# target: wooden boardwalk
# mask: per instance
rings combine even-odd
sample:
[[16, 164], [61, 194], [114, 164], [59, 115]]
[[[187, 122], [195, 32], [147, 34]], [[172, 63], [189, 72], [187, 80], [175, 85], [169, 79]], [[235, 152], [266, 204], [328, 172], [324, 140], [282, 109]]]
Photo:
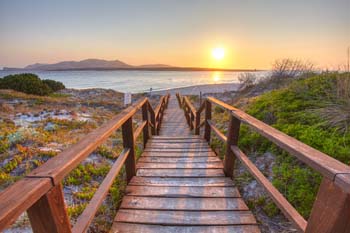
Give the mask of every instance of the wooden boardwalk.
[[192, 232], [247, 232], [251, 233], [260, 232], [254, 217], [241, 197], [239, 192], [233, 184], [232, 180], [224, 175], [222, 162], [211, 149], [206, 141], [199, 136], [192, 135], [183, 113], [173, 95], [166, 110], [161, 128], [158, 136], [154, 136], [148, 142], [144, 151], [137, 164], [137, 175], [133, 177], [129, 184], [112, 228], [110, 232]]

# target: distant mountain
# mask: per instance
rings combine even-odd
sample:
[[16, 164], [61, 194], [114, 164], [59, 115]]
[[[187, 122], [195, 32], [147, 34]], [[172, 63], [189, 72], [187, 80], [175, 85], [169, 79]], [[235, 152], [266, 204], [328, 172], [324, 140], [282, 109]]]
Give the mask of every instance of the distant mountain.
[[132, 67], [132, 66], [118, 60], [110, 61], [99, 59], [85, 59], [87, 60], [77, 61], [65, 61], [53, 64], [41, 64], [39, 63], [31, 65], [26, 66], [24, 69], [31, 70], [62, 70], [83, 69], [109, 69], [124, 68], [128, 68]]
[[95, 69], [99, 70], [118, 69], [147, 69], [168, 68], [172, 67], [167, 65], [161, 64], [155, 64], [136, 66], [130, 65], [121, 61], [117, 60], [110, 61], [106, 60], [98, 59], [87, 59], [80, 61], [65, 61], [52, 64], [46, 64], [38, 63], [27, 66], [23, 68], [14, 68], [4, 67], [3, 70], [91, 70]]

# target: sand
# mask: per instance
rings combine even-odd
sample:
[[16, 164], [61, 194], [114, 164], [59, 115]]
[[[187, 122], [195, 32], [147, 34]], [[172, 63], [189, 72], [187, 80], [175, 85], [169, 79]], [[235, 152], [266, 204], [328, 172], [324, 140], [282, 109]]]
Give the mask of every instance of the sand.
[[232, 92], [238, 91], [241, 86], [241, 84], [235, 83], [225, 83], [221, 84], [212, 84], [198, 85], [180, 88], [177, 88], [159, 91], [153, 91], [152, 94], [159, 95], [163, 95], [167, 93], [174, 94], [179, 93], [183, 95], [199, 95], [200, 91], [202, 94], [215, 93], [222, 93], [230, 91], [234, 91]]

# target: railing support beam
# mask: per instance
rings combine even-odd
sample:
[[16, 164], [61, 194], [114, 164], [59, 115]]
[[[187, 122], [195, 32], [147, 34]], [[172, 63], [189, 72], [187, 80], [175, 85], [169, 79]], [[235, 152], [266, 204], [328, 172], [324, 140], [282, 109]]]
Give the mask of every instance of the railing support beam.
[[333, 181], [325, 177], [324, 177], [321, 184], [307, 225], [306, 229], [306, 233], [345, 233], [350, 232], [350, 195], [345, 192], [339, 187], [335, 185]]
[[208, 120], [211, 120], [211, 102], [208, 100], [206, 100], [205, 103], [205, 128], [204, 137], [208, 143], [210, 142], [211, 130], [211, 128], [209, 124]]
[[62, 189], [62, 185], [59, 184], [54, 187], [27, 210], [31, 225], [34, 233], [45, 233], [49, 232], [56, 233], [71, 233], [71, 225], [66, 211]]
[[144, 128], [143, 129], [143, 139], [144, 147], [146, 147], [147, 142], [149, 138], [149, 127], [148, 120], [149, 122], [148, 115], [148, 105], [146, 104], [145, 103], [142, 107], [142, 117], [143, 121], [146, 121], [147, 122]]
[[235, 156], [231, 149], [231, 146], [235, 146], [238, 144], [238, 140], [240, 127], [240, 120], [239, 120], [231, 114], [230, 119], [229, 126], [227, 134], [226, 151], [225, 157], [224, 160], [224, 172], [227, 177], [233, 177], [233, 173], [235, 160]]
[[125, 162], [126, 174], [128, 184], [132, 177], [136, 175], [136, 171], [135, 152], [134, 140], [132, 122], [132, 117], [130, 117], [122, 126], [123, 145], [125, 149], [129, 148], [130, 150], [128, 157]]

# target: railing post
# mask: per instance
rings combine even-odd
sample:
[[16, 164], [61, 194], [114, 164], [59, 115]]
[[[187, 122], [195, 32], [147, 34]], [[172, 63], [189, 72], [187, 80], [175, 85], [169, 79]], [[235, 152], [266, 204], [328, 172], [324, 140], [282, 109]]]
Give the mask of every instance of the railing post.
[[71, 233], [71, 225], [66, 210], [62, 189], [62, 185], [59, 184], [55, 186], [27, 210], [33, 232], [36, 233], [45, 233], [49, 232], [56, 233]]
[[237, 145], [238, 143], [239, 134], [240, 126], [240, 120], [235, 117], [231, 114], [230, 119], [229, 126], [227, 134], [226, 151], [225, 157], [224, 160], [224, 169], [225, 175], [229, 177], [233, 177], [233, 173], [235, 160], [235, 156], [231, 149], [232, 144], [233, 145]]
[[200, 133], [200, 112], [197, 111], [195, 117], [195, 135], [199, 135]]
[[152, 135], [156, 135], [156, 124], [155, 115], [153, 111], [150, 111], [150, 118], [152, 119], [150, 119], [153, 126], [151, 132], [152, 130]]
[[322, 181], [314, 204], [312, 210], [306, 229], [305, 233], [346, 233], [350, 232], [350, 195], [346, 193], [340, 188], [333, 183], [333, 181], [325, 177], [324, 177]]
[[193, 124], [194, 119], [194, 115], [191, 110], [191, 108], [189, 112], [190, 114], [190, 130], [192, 131], [194, 128], [194, 122]]
[[130, 117], [122, 126], [122, 130], [123, 144], [124, 148], [129, 148], [130, 150], [129, 154], [125, 162], [125, 167], [126, 171], [127, 181], [128, 183], [130, 181], [132, 177], [136, 175], [135, 153], [134, 146], [133, 126], [132, 125], [132, 117]]
[[208, 122], [208, 120], [211, 120], [211, 103], [207, 98], [205, 101], [205, 128], [204, 137], [207, 141], [208, 143], [210, 142], [211, 130], [210, 126]]
[[143, 121], [147, 121], [147, 122], [143, 129], [143, 139], [144, 147], [146, 147], [147, 142], [149, 138], [149, 127], [148, 120], [149, 122], [148, 115], [148, 106], [147, 101], [142, 107], [142, 117]]

